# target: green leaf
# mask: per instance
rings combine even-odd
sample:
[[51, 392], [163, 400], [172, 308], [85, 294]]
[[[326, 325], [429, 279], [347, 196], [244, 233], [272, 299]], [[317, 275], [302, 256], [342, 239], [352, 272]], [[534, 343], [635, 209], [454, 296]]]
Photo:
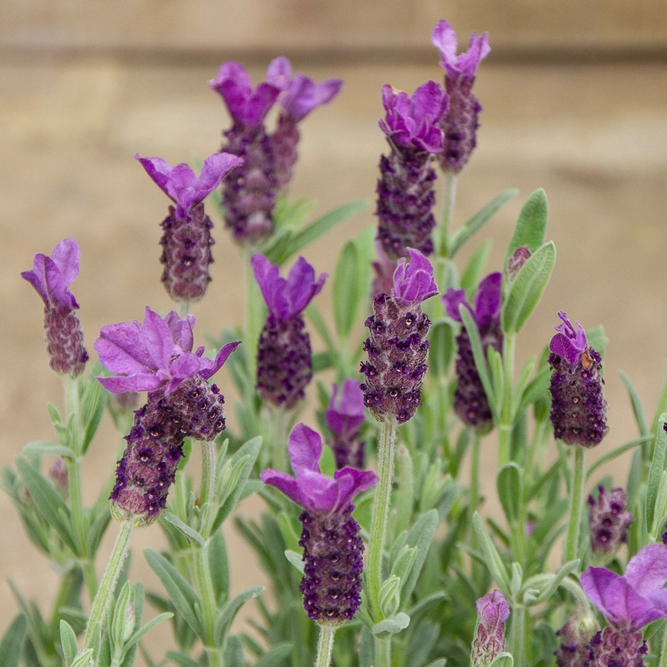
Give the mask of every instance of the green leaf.
[[380, 635], [385, 633], [396, 634], [409, 626], [410, 618], [407, 614], [400, 612], [391, 618], [385, 619], [373, 626], [372, 631], [373, 635]]
[[27, 617], [23, 614], [18, 614], [13, 621], [7, 630], [0, 644], [0, 664], [3, 667], [18, 667], [26, 634], [27, 626]]
[[93, 648], [88, 648], [90, 649], [86, 649], [75, 658], [70, 667], [93, 667]]
[[75, 633], [71, 626], [66, 621], [61, 619], [59, 624], [60, 630], [60, 639], [64, 657], [65, 657], [66, 665], [71, 665], [78, 651], [78, 646]]
[[538, 189], [528, 197], [519, 215], [508, 249], [504, 266], [520, 246], [527, 246], [533, 254], [544, 243], [548, 216], [548, 203], [546, 195], [543, 189]]
[[335, 367], [336, 357], [329, 352], [320, 352], [312, 355], [312, 369], [314, 373], [316, 373]]
[[205, 548], [205, 542], [201, 535], [194, 529], [187, 525], [171, 512], [166, 511], [161, 514], [161, 519], [169, 523], [191, 540], [197, 543], [201, 548]]
[[646, 419], [644, 408], [641, 400], [635, 388], [627, 374], [623, 371], [619, 369], [619, 374], [628, 392], [631, 402], [635, 419], [639, 429], [640, 436], [646, 436], [650, 434]]
[[586, 479], [588, 480], [593, 473], [601, 466], [619, 456], [628, 450], [653, 440], [653, 436], [649, 434], [645, 436], [638, 438], [618, 447], [596, 460], [588, 469], [586, 473]]
[[[84, 388], [81, 404], [82, 421], [84, 429], [81, 443], [82, 453], [85, 453], [97, 430], [107, 401], [107, 391], [95, 377], [91, 376], [88, 380]], [[97, 372], [93, 371], [93, 375], [97, 375], [99, 371]], [[101, 370], [100, 363], [96, 366]]]
[[460, 288], [464, 290], [467, 295], [476, 292], [483, 275], [484, 269], [493, 245], [491, 239], [486, 239], [473, 253], [461, 276], [460, 283]]
[[159, 553], [151, 549], [146, 549], [144, 553], [146, 560], [160, 580], [168, 594], [174, 606], [197, 635], [201, 637], [203, 633], [203, 629], [197, 608], [201, 609], [202, 605], [199, 597], [192, 587], [176, 569]]
[[208, 561], [211, 578], [216, 599], [219, 602], [226, 599], [229, 594], [229, 587], [230, 577], [228, 559], [225, 539], [221, 530], [217, 530], [212, 536], [208, 545]]
[[305, 566], [301, 555], [291, 550], [285, 550], [285, 556], [290, 563], [298, 570], [301, 575], [303, 575]]
[[104, 501], [104, 504], [99, 507], [99, 513], [95, 514], [91, 514], [92, 523], [88, 532], [86, 540], [86, 544], [88, 552], [91, 556], [95, 555], [106, 530], [109, 524], [111, 517], [108, 501]]
[[28, 442], [24, 447], [22, 452], [24, 456], [29, 457], [45, 455], [59, 456], [60, 457], [73, 460], [75, 458], [75, 454], [70, 448], [47, 441], [40, 441]]
[[604, 358], [607, 344], [608, 344], [608, 338], [606, 335], [603, 325], [598, 325], [585, 331], [588, 344]]
[[138, 642], [146, 633], [159, 624], [173, 617], [175, 615], [169, 611], [158, 615], [152, 619], [138, 630], [132, 634], [125, 644], [129, 647]]
[[225, 640], [229, 627], [237, 613], [243, 604], [249, 600], [258, 597], [264, 590], [264, 586], [254, 586], [244, 590], [231, 600], [219, 611], [215, 621], [215, 640], [217, 645], [221, 646]]
[[663, 426], [667, 420], [667, 414], [663, 413], [659, 419], [659, 426], [656, 433], [653, 458], [650, 466], [647, 489], [646, 500], [646, 510], [647, 526], [651, 527], [653, 523], [655, 507], [659, 487], [662, 474], [665, 469], [665, 462], [667, 450], [667, 434], [664, 429]]
[[433, 325], [428, 336], [430, 344], [428, 361], [429, 363], [429, 371], [437, 377], [444, 377], [447, 373], [455, 349], [453, 329], [450, 323], [444, 320], [440, 320]]
[[463, 226], [454, 233], [450, 238], [448, 253], [449, 257], [453, 258], [458, 251], [468, 239], [483, 227], [498, 210], [519, 192], [515, 189], [507, 189], [498, 195], [466, 221]]
[[361, 284], [361, 277], [359, 267], [359, 253], [355, 242], [351, 240], [346, 243], [341, 252], [337, 262], [333, 282], [333, 301], [334, 319], [339, 338], [339, 340], [346, 340], [349, 336], [356, 319], [357, 313], [363, 294], [365, 285]]
[[224, 652], [224, 663], [225, 667], [245, 667], [243, 651], [243, 646], [241, 640], [238, 636], [231, 636], [227, 641]]
[[408, 533], [406, 543], [408, 547], [417, 549], [417, 554], [403, 585], [401, 592], [401, 604], [400, 608], [405, 608], [413, 591], [422, 568], [439, 522], [437, 511], [433, 509], [425, 513], [417, 520]]
[[179, 667], [201, 667], [201, 664], [190, 658], [184, 654], [173, 651], [168, 651], [165, 657], [167, 658]]
[[556, 249], [553, 242], [548, 242], [539, 248], [525, 263], [510, 285], [506, 300], [503, 305], [502, 314], [503, 331], [508, 334], [518, 333], [521, 329], [539, 302], [552, 274], [556, 259]]
[[528, 384], [522, 394], [519, 406], [515, 413], [516, 417], [523, 412], [531, 405], [547, 394], [551, 376], [550, 367], [544, 366], [539, 371], [535, 378]]
[[261, 657], [257, 661], [254, 667], [275, 667], [279, 665], [292, 654], [292, 644], [288, 643], [282, 643], [275, 646]]
[[503, 652], [496, 656], [496, 657], [491, 663], [490, 667], [513, 667], [513, 655], [507, 652]]
[[[538, 604], [547, 600], [554, 594], [564, 578], [575, 571], [579, 564], [579, 558], [566, 563], [558, 569], [549, 583], [544, 588], [536, 599], [534, 603]], [[526, 583], [529, 585], [530, 580]]]
[[485, 561], [491, 575], [507, 599], [511, 599], [510, 590], [510, 583], [506, 567], [502, 559], [488, 533], [479, 514], [476, 511], [473, 516], [473, 526], [478, 538], [480, 545], [485, 557]]
[[523, 478], [522, 471], [516, 463], [511, 462], [502, 467], [498, 474], [497, 481], [497, 493], [509, 524], [513, 524], [520, 520], [521, 512], [521, 506], [523, 495]]

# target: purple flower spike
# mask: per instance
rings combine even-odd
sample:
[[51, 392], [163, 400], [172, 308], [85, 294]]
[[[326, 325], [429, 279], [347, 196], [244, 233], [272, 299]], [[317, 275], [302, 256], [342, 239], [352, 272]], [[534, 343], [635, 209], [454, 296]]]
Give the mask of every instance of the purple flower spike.
[[386, 112], [385, 119], [379, 120], [379, 126], [385, 133], [392, 152], [381, 157], [380, 166], [381, 175], [377, 185], [378, 240], [391, 259], [406, 257], [408, 248], [417, 248], [427, 256], [433, 252], [431, 233], [436, 224], [432, 211], [435, 202], [434, 183], [436, 175], [432, 167], [432, 155], [443, 150], [443, 135], [439, 125], [448, 106], [448, 96], [438, 84], [430, 81], [416, 89], [411, 99], [406, 92], [397, 91], [387, 84], [383, 88], [383, 102]]
[[471, 35], [468, 52], [457, 55], [457, 41], [456, 34], [451, 25], [445, 20], [441, 20], [435, 27], [432, 36], [432, 43], [439, 49], [441, 56], [441, 64], [445, 70], [445, 87], [450, 99], [449, 108], [440, 125], [445, 137], [444, 150], [437, 156], [441, 167], [445, 172], [458, 173], [465, 167], [476, 144], [476, 133], [478, 126], [478, 115], [482, 108], [472, 90], [479, 62], [489, 54], [490, 48], [488, 44], [488, 34], [484, 33], [478, 37], [475, 32]]
[[257, 363], [257, 389], [263, 399], [278, 407], [290, 409], [305, 397], [305, 388], [312, 378], [311, 346], [302, 313], [310, 302], [321, 290], [327, 277], [323, 272], [317, 279], [314, 268], [301, 256], [291, 269], [287, 279], [280, 277], [278, 265], [272, 265], [262, 254], [254, 254], [251, 259], [252, 268], [268, 308], [268, 315], [259, 339]]
[[627, 503], [627, 493], [620, 487], [608, 492], [600, 485], [598, 499], [596, 500], [590, 495], [588, 499], [589, 507], [589, 527], [592, 552], [598, 556], [608, 556], [612, 554], [619, 548], [621, 544], [626, 542], [627, 532], [633, 521], [633, 515], [626, 511]]
[[502, 593], [497, 589], [477, 600], [476, 605], [478, 617], [478, 623], [472, 646], [471, 657], [471, 667], [489, 667], [495, 658], [505, 650], [505, 621], [509, 618], [510, 608]]
[[589, 651], [586, 661], [582, 663], [577, 663], [575, 667], [583, 664], [587, 667], [644, 667], [643, 658], [648, 653], [648, 647], [640, 630], [630, 632], [606, 626], [603, 631], [597, 633], [588, 643]]
[[369, 488], [377, 482], [376, 473], [348, 468], [336, 471], [333, 480], [320, 473], [319, 462], [322, 451], [322, 440], [319, 434], [303, 424], [298, 424], [290, 435], [288, 449], [295, 478], [275, 470], [265, 470], [260, 476], [263, 482], [276, 487], [305, 510], [299, 518], [303, 526], [300, 544], [303, 548], [304, 574], [300, 587], [303, 594], [304, 607], [310, 618], [323, 625], [336, 626], [353, 617], [361, 603], [361, 575], [363, 568], [363, 543], [359, 535], [360, 527], [351, 515], [353, 509], [352, 500], [356, 494]]
[[83, 336], [78, 318], [73, 311], [80, 307], [69, 287], [78, 275], [79, 267], [80, 248], [76, 240], [67, 238], [57, 244], [50, 257], [41, 253], [35, 254], [32, 271], [21, 272], [21, 276], [33, 286], [44, 302], [44, 319], [45, 339], [52, 369], [57, 372], [75, 377], [83, 372], [88, 355], [83, 345]]
[[667, 578], [667, 548], [660, 543], [643, 547], [628, 563], [623, 577], [605, 568], [589, 567], [581, 576], [581, 584], [586, 595], [600, 610], [615, 629], [633, 632], [658, 619], [667, 617], [667, 589], [663, 588]]
[[589, 447], [599, 444], [607, 432], [606, 414], [607, 406], [602, 387], [604, 381], [601, 376], [602, 361], [599, 353], [589, 346], [583, 329], [577, 321], [575, 328], [562, 311], [558, 314], [564, 324], [554, 327], [558, 333], [554, 335], [550, 343], [549, 363], [552, 369], [550, 389], [552, 404], [550, 417], [554, 428], [555, 437], [568, 444], [576, 444]]
[[329, 443], [335, 455], [338, 470], [347, 466], [362, 469], [364, 464], [364, 442], [359, 440], [361, 427], [365, 420], [365, 409], [363, 395], [358, 381], [351, 379], [347, 379], [343, 382], [339, 398], [339, 389], [337, 385], [333, 384], [333, 391], [329, 407], [325, 414], [326, 421], [332, 435], [332, 439]]
[[214, 243], [210, 233], [212, 224], [204, 209], [203, 201], [221, 182], [230, 171], [242, 164], [242, 159], [226, 153], [213, 154], [206, 159], [199, 177], [184, 163], [172, 167], [160, 158], [145, 158], [135, 155], [148, 174], [177, 206], [169, 206], [169, 214], [162, 222], [163, 235], [160, 242], [163, 248], [160, 260], [165, 267], [161, 279], [171, 297], [177, 301], [187, 300], [196, 301], [203, 297], [210, 279], [208, 267], [212, 260], [211, 247]]
[[[498, 271], [487, 276], [480, 282], [472, 308], [467, 302], [464, 290], [450, 288], [442, 298], [449, 316], [456, 321], [461, 322], [460, 307], [464, 306], [469, 310], [478, 327], [482, 344], [485, 351], [490, 347], [501, 353], [503, 342], [503, 335], [501, 321], [502, 294], [501, 290], [502, 276]], [[458, 381], [454, 399], [455, 412], [464, 423], [475, 428], [481, 433], [487, 432], [492, 424], [492, 416], [487, 397], [475, 365], [469, 334], [463, 326], [456, 340], [457, 344], [456, 370]]]
[[360, 370], [365, 376], [365, 382], [360, 385], [364, 395], [364, 403], [379, 422], [391, 417], [402, 423], [412, 418], [421, 403], [421, 389], [427, 368], [426, 362], [429, 344], [426, 338], [431, 323], [429, 318], [423, 313], [419, 304], [437, 293], [439, 289], [433, 278], [433, 270], [429, 260], [416, 250], [409, 249], [411, 260], [408, 265], [403, 257], [399, 262], [394, 275], [392, 296], [380, 292], [373, 300], [372, 314], [364, 323], [370, 330], [369, 338], [364, 342], [364, 349], [367, 353], [367, 361], [361, 364]]

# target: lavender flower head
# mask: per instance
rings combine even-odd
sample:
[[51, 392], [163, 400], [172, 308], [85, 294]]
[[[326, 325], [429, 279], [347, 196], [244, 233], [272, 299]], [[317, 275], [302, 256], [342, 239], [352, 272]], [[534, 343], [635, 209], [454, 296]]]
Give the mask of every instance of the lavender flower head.
[[254, 254], [251, 259], [251, 266], [268, 308], [268, 315], [258, 343], [257, 370], [257, 389], [262, 398], [278, 407], [291, 410], [305, 395], [305, 388], [312, 378], [312, 368], [310, 339], [301, 313], [321, 290], [327, 277], [325, 273], [316, 278], [314, 269], [302, 256], [297, 260], [286, 279], [279, 276], [279, 266], [271, 264], [262, 254]]
[[510, 610], [508, 603], [500, 591], [496, 590], [485, 595], [476, 602], [478, 621], [472, 646], [471, 657], [471, 667], [489, 667], [495, 658], [505, 650], [505, 621], [509, 618]]
[[633, 515], [626, 511], [627, 503], [627, 493], [620, 487], [607, 492], [601, 485], [597, 501], [590, 495], [588, 499], [589, 509], [589, 526], [592, 552], [598, 556], [608, 556], [614, 553], [622, 543], [626, 542], [628, 530], [633, 521]]
[[300, 73], [293, 76], [290, 61], [284, 57], [278, 57], [270, 63], [267, 73], [267, 81], [281, 89], [282, 93], [278, 99], [281, 109], [276, 129], [271, 137], [276, 163], [277, 191], [283, 190], [291, 180], [293, 167], [298, 158], [297, 146], [300, 138], [298, 124], [313, 110], [328, 103], [336, 97], [340, 91], [343, 83], [340, 79], [328, 79], [318, 83]]
[[118, 376], [97, 378], [112, 394], [130, 391], [149, 391], [147, 404], [135, 412], [134, 423], [127, 438], [127, 448], [117, 466], [115, 485], [110, 496], [113, 512], [119, 520], [131, 519], [136, 525], [146, 525], [153, 522], [165, 506], [169, 488], [174, 479], [178, 464], [183, 454], [182, 444], [185, 437], [211, 441], [226, 427], [223, 411], [224, 398], [215, 384], [209, 385], [207, 381], [224, 363], [241, 341], [229, 343], [220, 350], [214, 360], [203, 357], [203, 346], [192, 352], [194, 317], [189, 314], [183, 321], [173, 310], [164, 319], [147, 307], [143, 324], [135, 321], [104, 327], [94, 346], [103, 365]]
[[264, 126], [264, 119], [282, 92], [283, 81], [280, 86], [264, 81], [253, 89], [248, 73], [238, 62], [231, 61], [221, 64], [217, 78], [210, 82], [210, 87], [221, 95], [232, 118], [233, 126], [223, 133], [228, 142], [221, 149], [244, 159], [242, 168], [236, 170], [223, 181], [223, 199], [226, 225], [231, 228], [235, 239], [241, 243], [253, 245], [272, 233], [274, 228], [273, 213], [276, 191], [278, 186], [274, 148]]
[[74, 239], [67, 238], [57, 244], [50, 257], [41, 253], [35, 254], [32, 271], [21, 272], [21, 276], [33, 286], [44, 302], [44, 319], [45, 339], [51, 367], [54, 371], [75, 377], [81, 374], [89, 357], [83, 343], [83, 335], [78, 318], [74, 312], [79, 306], [69, 287], [78, 275], [79, 267], [80, 247]]
[[441, 56], [441, 64], [445, 70], [445, 87], [450, 99], [449, 108], [440, 125], [445, 137], [444, 150], [438, 157], [441, 168], [447, 172], [458, 173], [465, 167], [476, 144], [476, 132], [479, 125], [478, 115], [482, 108], [472, 90], [479, 62], [489, 54], [490, 48], [488, 44], [488, 33], [484, 33], [479, 36], [474, 31], [470, 38], [468, 52], [457, 55], [457, 39], [455, 31], [449, 23], [443, 19], [436, 24], [432, 34], [432, 44], [439, 49]]
[[410, 264], [403, 258], [399, 261], [394, 275], [392, 295], [382, 293], [373, 298], [372, 313], [365, 323], [370, 330], [369, 338], [364, 342], [364, 349], [367, 353], [367, 361], [361, 363], [360, 371], [365, 375], [365, 381], [360, 386], [364, 396], [364, 403], [379, 422], [393, 417], [400, 423], [410, 420], [421, 403], [421, 389], [427, 368], [426, 362], [429, 344], [426, 338], [431, 322], [421, 309], [420, 303], [437, 294], [438, 289], [429, 260], [417, 250], [409, 249]]
[[202, 298], [210, 281], [208, 266], [212, 262], [211, 247], [214, 243], [210, 233], [213, 224], [204, 211], [203, 200], [215, 189], [230, 170], [242, 164], [242, 159], [226, 153], [217, 153], [206, 159], [199, 177], [184, 163], [171, 167], [161, 158], [145, 158], [135, 155], [148, 174], [177, 206], [169, 206], [169, 214], [161, 224], [163, 233], [160, 243], [163, 249], [160, 261], [165, 267], [161, 279], [169, 295], [176, 301], [188, 300], [195, 301]]
[[339, 387], [334, 383], [329, 409], [325, 413], [325, 419], [333, 437], [329, 443], [335, 455], [337, 468], [340, 469], [349, 466], [360, 469], [364, 467], [364, 442], [360, 440], [360, 430], [365, 420], [364, 398], [358, 381], [351, 379], [346, 379], [342, 384], [339, 397]]
[[436, 175], [432, 165], [432, 154], [443, 151], [443, 136], [439, 126], [448, 106], [448, 96], [437, 83], [430, 81], [417, 88], [412, 97], [387, 85], [383, 86], [382, 93], [386, 117], [379, 121], [379, 126], [385, 132], [391, 151], [389, 155], [382, 155], [379, 166], [381, 174], [377, 187], [378, 239], [385, 253], [392, 259], [408, 256], [407, 248], [416, 248], [426, 256], [433, 252], [431, 233], [436, 224], [432, 211], [435, 202], [434, 183]]
[[261, 472], [260, 480], [277, 488], [305, 510], [299, 517], [303, 527], [300, 544], [303, 548], [304, 573], [300, 588], [303, 594], [304, 607], [310, 618], [323, 625], [336, 626], [353, 617], [361, 603], [361, 575], [363, 568], [363, 543], [359, 534], [360, 527], [351, 515], [354, 507], [351, 503], [356, 494], [369, 488], [377, 482], [376, 473], [348, 468], [336, 471], [333, 480], [320, 473], [319, 462], [322, 452], [322, 440], [319, 434], [303, 424], [297, 424], [290, 435], [288, 446], [291, 464], [296, 477], [271, 469]]
[[[465, 306], [470, 312], [478, 327], [484, 352], [490, 347], [501, 353], [503, 342], [503, 334], [501, 324], [501, 310], [502, 298], [501, 289], [502, 277], [500, 273], [496, 272], [490, 274], [480, 282], [472, 307], [467, 302], [464, 290], [450, 288], [442, 298], [449, 317], [461, 323], [460, 306]], [[456, 370], [458, 381], [454, 397], [455, 412], [464, 423], [482, 432], [488, 431], [492, 423], [492, 416], [487, 397], [476, 368], [469, 335], [464, 326], [456, 339], [457, 345]]]
[[563, 323], [555, 327], [557, 333], [551, 338], [549, 361], [552, 371], [550, 390], [552, 401], [550, 417], [554, 428], [555, 437], [568, 444], [577, 444], [587, 447], [591, 447], [600, 443], [607, 431], [606, 416], [607, 405], [602, 388], [604, 381], [601, 376], [601, 356], [588, 345], [584, 330], [577, 321], [575, 328], [562, 310], [558, 314]]

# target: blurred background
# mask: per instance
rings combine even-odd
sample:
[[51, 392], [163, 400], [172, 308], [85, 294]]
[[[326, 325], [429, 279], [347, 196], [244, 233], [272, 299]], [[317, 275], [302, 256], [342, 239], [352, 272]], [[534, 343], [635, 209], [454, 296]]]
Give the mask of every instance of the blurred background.
[[[519, 187], [520, 195], [502, 209], [482, 233], [495, 241], [488, 270], [499, 270], [521, 204], [532, 190], [544, 186], [550, 201], [549, 237], [556, 242], [559, 260], [545, 297], [518, 339], [518, 362], [543, 349], [561, 309], [588, 328], [603, 322], [609, 339], [605, 369], [611, 433], [591, 459], [637, 435], [632, 412], [617, 370], [624, 369], [637, 387], [651, 419], [667, 365], [666, 261], [667, 234], [667, 4], [661, 0], [327, 0], [1, 0], [0, 5], [0, 299], [0, 465], [11, 465], [27, 441], [53, 438], [45, 403], [62, 404], [60, 381], [50, 370], [43, 344], [41, 301], [19, 273], [30, 268], [35, 252], [49, 253], [63, 237], [76, 237], [82, 248], [80, 276], [73, 286], [89, 351], [102, 325], [142, 318], [145, 304], [163, 312], [173, 307], [159, 280], [159, 226], [169, 202], [133, 159], [134, 153], [161, 157], [173, 164], [216, 152], [229, 120], [220, 98], [207, 85], [224, 59], [240, 60], [258, 83], [272, 57], [286, 54], [300, 71], [317, 80], [335, 76], [346, 80], [341, 96], [302, 123], [301, 155], [290, 196], [317, 200], [316, 214], [357, 197], [373, 198], [379, 157], [386, 147], [376, 120], [383, 114], [379, 89], [385, 82], [410, 92], [428, 79], [442, 81], [438, 52], [430, 44], [431, 29], [441, 17], [450, 20], [464, 49], [471, 31], [489, 31], [492, 53], [480, 67], [475, 90], [483, 108], [477, 149], [458, 183], [455, 227], [504, 188]], [[17, 611], [6, 578], [48, 610], [58, 580], [46, 560], [31, 547], [5, 494], [0, 497], [0, 634]], [[216, 218], [213, 279], [205, 299], [194, 307], [199, 339], [242, 321], [240, 252]], [[91, 500], [113, 469], [119, 440], [107, 419], [89, 452], [84, 491]], [[321, 271], [331, 272], [345, 239], [373, 223], [372, 206], [309, 249], [306, 257]], [[234, 590], [264, 581], [244, 546], [229, 532]], [[132, 578], [160, 587], [145, 565], [141, 549], [163, 543], [158, 526], [136, 532]], [[149, 634], [149, 648], [168, 641], [167, 625]], [[622, 483], [630, 459], [622, 459], [611, 470]], [[223, 369], [219, 378], [231, 406], [234, 400]], [[258, 512], [259, 502], [247, 501], [242, 512]], [[493, 486], [488, 486], [488, 504], [496, 501]], [[495, 469], [485, 471], [490, 484]]]

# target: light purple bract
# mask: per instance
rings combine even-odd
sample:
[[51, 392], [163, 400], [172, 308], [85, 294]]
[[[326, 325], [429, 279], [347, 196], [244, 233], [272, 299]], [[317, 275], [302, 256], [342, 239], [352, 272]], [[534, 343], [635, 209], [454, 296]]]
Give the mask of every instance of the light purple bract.
[[260, 479], [265, 483], [276, 487], [297, 504], [307, 510], [317, 515], [329, 515], [342, 513], [349, 507], [355, 495], [373, 486], [379, 480], [373, 471], [362, 471], [349, 467], [336, 471], [333, 480], [320, 472], [319, 462], [322, 452], [322, 438], [318, 433], [304, 424], [297, 424], [290, 434], [288, 448], [291, 465], [296, 477], [269, 468], [260, 474]]
[[559, 311], [558, 315], [564, 323], [554, 327], [558, 333], [552, 337], [549, 347], [550, 351], [568, 360], [570, 364], [576, 364], [587, 346], [587, 339], [583, 327], [576, 321], [576, 329], [563, 311]]
[[344, 434], [359, 428], [365, 422], [365, 410], [363, 394], [360, 388], [360, 383], [356, 380], [347, 378], [342, 384], [339, 397], [339, 387], [334, 382], [332, 395], [329, 407], [325, 414], [327, 424], [333, 433]]
[[471, 34], [468, 51], [457, 55], [457, 38], [456, 33], [450, 23], [443, 19], [436, 24], [432, 34], [432, 44], [439, 49], [441, 56], [441, 64], [446, 70], [449, 75], [456, 77], [461, 76], [474, 77], [480, 61], [490, 53], [490, 47], [488, 43], [488, 33], [484, 32], [479, 37], [475, 31]]
[[462, 322], [459, 309], [462, 304], [469, 310], [480, 330], [486, 328], [492, 322], [499, 319], [502, 301], [502, 294], [501, 290], [502, 276], [500, 272], [494, 272], [485, 277], [479, 284], [477, 292], [473, 301], [473, 308], [468, 304], [464, 290], [451, 288], [443, 295], [442, 300], [450, 317], [458, 322]]
[[476, 607], [478, 616], [489, 632], [494, 632], [498, 626], [509, 618], [510, 612], [509, 606], [503, 594], [499, 590], [494, 590], [476, 601]]
[[279, 272], [279, 267], [270, 263], [263, 255], [256, 253], [251, 258], [251, 264], [255, 278], [260, 288], [270, 313], [279, 319], [286, 320], [293, 318], [304, 310], [310, 302], [321, 290], [328, 275], [323, 272], [316, 280], [314, 268], [302, 257], [298, 259], [289, 272], [287, 279], [280, 277]]
[[393, 278], [393, 296], [399, 303], [416, 305], [437, 294], [439, 290], [434, 278], [433, 268], [429, 260], [420, 252], [412, 248], [408, 248], [411, 262], [407, 263], [405, 258], [400, 259]]
[[195, 322], [194, 316], [188, 314], [183, 321], [173, 310], [164, 319], [146, 306], [144, 324], [134, 321], [106, 326], [101, 329], [100, 336], [94, 345], [102, 364], [109, 370], [120, 375], [112, 377], [97, 377], [104, 387], [114, 393], [129, 391], [154, 391], [162, 388], [165, 395], [171, 393], [185, 380], [198, 374], [206, 380], [217, 372], [240, 343], [236, 341], [223, 346], [213, 360], [203, 357], [204, 347], [200, 347], [193, 353], [193, 329]]
[[667, 589], [663, 588], [667, 578], [667, 547], [661, 544], [655, 544], [644, 547], [629, 561], [623, 577], [605, 568], [589, 567], [581, 576], [581, 584], [587, 596], [600, 610], [614, 628], [630, 631], [635, 631], [658, 619], [667, 617]]

